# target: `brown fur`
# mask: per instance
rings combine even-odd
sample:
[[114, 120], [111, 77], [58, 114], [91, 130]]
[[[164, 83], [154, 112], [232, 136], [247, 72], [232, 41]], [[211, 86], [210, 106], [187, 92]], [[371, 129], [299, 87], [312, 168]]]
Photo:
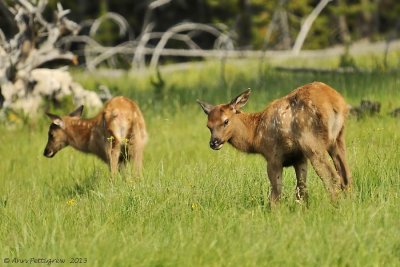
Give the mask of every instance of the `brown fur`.
[[59, 116], [48, 113], [47, 115], [52, 119], [52, 123], [49, 128], [48, 141], [44, 153], [45, 156], [52, 157], [60, 150], [69, 145], [80, 151], [97, 155], [101, 159], [109, 165], [112, 175], [117, 172], [119, 164], [127, 162], [129, 158], [133, 161], [135, 170], [137, 174], [141, 174], [143, 153], [144, 147], [147, 140], [147, 135], [145, 123], [143, 116], [137, 104], [128, 98], [122, 97], [115, 97], [106, 103], [102, 111], [96, 117], [89, 119], [81, 119], [83, 105], [67, 116]]
[[[208, 116], [208, 127], [211, 132], [210, 146], [214, 149], [220, 149], [224, 143], [228, 142], [237, 149], [249, 153], [257, 153], [263, 155], [268, 163], [267, 171], [271, 186], [271, 201], [273, 202], [279, 199], [281, 192], [283, 167], [294, 166], [297, 180], [296, 195], [299, 200], [307, 197], [306, 179], [307, 173], [307, 161], [310, 160], [313, 167], [324, 183], [326, 188], [333, 198], [336, 198], [339, 188], [344, 189], [351, 185], [351, 177], [345, 156], [344, 123], [349, 110], [342, 96], [328, 85], [320, 82], [314, 82], [298, 88], [286, 96], [270, 103], [263, 111], [255, 113], [241, 113], [240, 108], [248, 101], [250, 90], [244, 92], [229, 103], [213, 106], [202, 101], [198, 101]], [[333, 161], [334, 168], [327, 157], [327, 151]]]

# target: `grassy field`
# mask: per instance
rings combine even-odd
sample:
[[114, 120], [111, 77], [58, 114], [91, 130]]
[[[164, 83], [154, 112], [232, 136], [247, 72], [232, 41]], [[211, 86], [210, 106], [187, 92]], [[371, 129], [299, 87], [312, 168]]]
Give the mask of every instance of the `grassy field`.
[[[149, 76], [132, 74], [117, 78], [98, 77], [76, 72], [75, 77], [87, 88], [93, 88], [98, 84], [107, 84], [113, 92], [135, 98], [144, 112], [150, 137], [145, 153], [145, 169], [143, 179], [132, 179], [123, 175], [110, 182], [107, 167], [94, 157], [67, 148], [50, 160], [42, 156], [47, 137], [48, 120], [44, 119], [11, 128], [3, 125], [0, 129], [0, 234], [1, 265], [8, 258], [12, 262], [4, 266], [13, 266], [12, 261], [35, 258], [64, 259], [66, 265], [75, 260], [84, 266], [400, 266], [400, 211], [399, 207], [400, 181], [400, 120], [387, 116], [389, 111], [400, 105], [400, 77], [395, 74], [376, 73], [370, 74], [294, 74], [267, 70], [259, 76], [256, 66], [250, 64], [239, 67], [227, 65], [225, 81], [221, 80], [218, 66], [212, 65], [200, 70], [190, 70], [164, 74], [165, 86], [150, 85]], [[220, 151], [213, 151], [208, 147], [209, 133], [206, 127], [206, 117], [195, 102], [198, 97], [213, 103], [224, 102], [249, 87], [254, 90], [245, 111], [258, 111], [273, 99], [284, 95], [298, 86], [316, 80], [323, 81], [338, 89], [352, 105], [364, 98], [383, 102], [381, 115], [358, 120], [350, 118], [347, 124], [348, 159], [354, 179], [354, 189], [352, 194], [342, 199], [337, 207], [331, 205], [320, 180], [310, 168], [309, 179], [310, 204], [308, 209], [294, 203], [295, 178], [293, 169], [285, 169], [284, 176], [283, 198], [279, 207], [271, 211], [268, 207], [269, 183], [266, 177], [265, 162], [260, 156], [242, 154], [227, 145]]]

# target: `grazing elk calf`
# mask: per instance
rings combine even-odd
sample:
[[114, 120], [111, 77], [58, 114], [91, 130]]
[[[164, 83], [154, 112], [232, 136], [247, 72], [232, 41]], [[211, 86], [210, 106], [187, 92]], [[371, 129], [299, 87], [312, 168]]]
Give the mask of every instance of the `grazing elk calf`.
[[[344, 123], [349, 109], [342, 96], [328, 85], [320, 82], [314, 82], [298, 88], [286, 96], [272, 102], [263, 111], [254, 113], [244, 113], [239, 109], [246, 104], [250, 95], [250, 89], [244, 92], [235, 98], [229, 103], [214, 106], [198, 100], [203, 110], [208, 116], [207, 126], [211, 132], [210, 147], [215, 150], [220, 150], [226, 141], [239, 150], [249, 153], [257, 153], [263, 155], [267, 162], [267, 172], [271, 185], [271, 192], [270, 199], [272, 203], [280, 199], [281, 192], [283, 167], [294, 166], [297, 180], [296, 195], [298, 200], [307, 199], [306, 177], [307, 173], [307, 161], [309, 160], [334, 200], [340, 188], [344, 190], [351, 186], [351, 177], [345, 156]], [[327, 151], [333, 161], [334, 167], [328, 159]]]
[[44, 151], [44, 156], [50, 158], [63, 148], [69, 145], [80, 151], [94, 154], [108, 164], [112, 174], [116, 173], [120, 163], [126, 163], [129, 159], [133, 161], [133, 167], [136, 174], [141, 175], [142, 162], [144, 146], [147, 140], [147, 136], [144, 119], [138, 105], [130, 99], [120, 96], [112, 99], [106, 103], [103, 109], [96, 117], [89, 119], [81, 119], [81, 115], [83, 110], [83, 106], [81, 106], [67, 116], [60, 116], [47, 113], [52, 121], [48, 133], [48, 141]]

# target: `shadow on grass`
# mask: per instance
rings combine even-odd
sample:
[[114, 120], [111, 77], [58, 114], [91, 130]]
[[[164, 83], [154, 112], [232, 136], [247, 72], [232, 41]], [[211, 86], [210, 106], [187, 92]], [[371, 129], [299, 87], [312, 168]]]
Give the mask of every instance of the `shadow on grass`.
[[73, 184], [74, 185], [63, 186], [59, 191], [59, 195], [68, 198], [79, 196], [89, 195], [90, 191], [94, 191], [98, 183], [99, 179], [104, 179], [103, 174], [98, 171], [94, 170], [90, 173], [85, 173], [80, 176], [82, 177], [78, 177]]

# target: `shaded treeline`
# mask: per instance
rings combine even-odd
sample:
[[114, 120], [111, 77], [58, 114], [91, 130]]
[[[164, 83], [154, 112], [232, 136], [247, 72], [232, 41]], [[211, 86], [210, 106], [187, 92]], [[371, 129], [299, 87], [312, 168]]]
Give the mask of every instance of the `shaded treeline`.
[[[320, 0], [301, 0], [295, 1], [283, 0], [173, 0], [153, 10], [150, 20], [154, 23], [154, 29], [158, 31], [164, 31], [178, 22], [187, 21], [206, 23], [222, 23], [228, 26], [228, 30], [235, 33], [237, 47], [259, 49], [266, 45], [271, 49], [287, 49], [292, 47], [304, 19], [315, 7]], [[340, 43], [344, 44], [361, 39], [375, 40], [380, 39], [395, 38], [400, 24], [400, 2], [392, 0], [333, 0], [323, 11], [315, 21], [304, 45], [304, 49], [316, 49]], [[93, 19], [109, 11], [120, 13], [127, 19], [135, 36], [139, 35], [142, 29], [147, 7], [154, 1], [144, 0], [101, 0], [97, 1], [85, 0], [62, 0], [63, 6], [72, 10], [69, 17], [78, 22], [87, 19]], [[103, 36], [98, 37], [104, 42], [112, 43], [117, 37], [112, 25], [103, 25]], [[205, 48], [210, 47], [213, 43], [206, 38], [202, 38], [200, 44]], [[50, 6], [55, 7], [57, 0], [50, 0]], [[266, 44], [265, 39], [266, 35], [271, 36]], [[275, 15], [274, 26], [272, 23]]]

